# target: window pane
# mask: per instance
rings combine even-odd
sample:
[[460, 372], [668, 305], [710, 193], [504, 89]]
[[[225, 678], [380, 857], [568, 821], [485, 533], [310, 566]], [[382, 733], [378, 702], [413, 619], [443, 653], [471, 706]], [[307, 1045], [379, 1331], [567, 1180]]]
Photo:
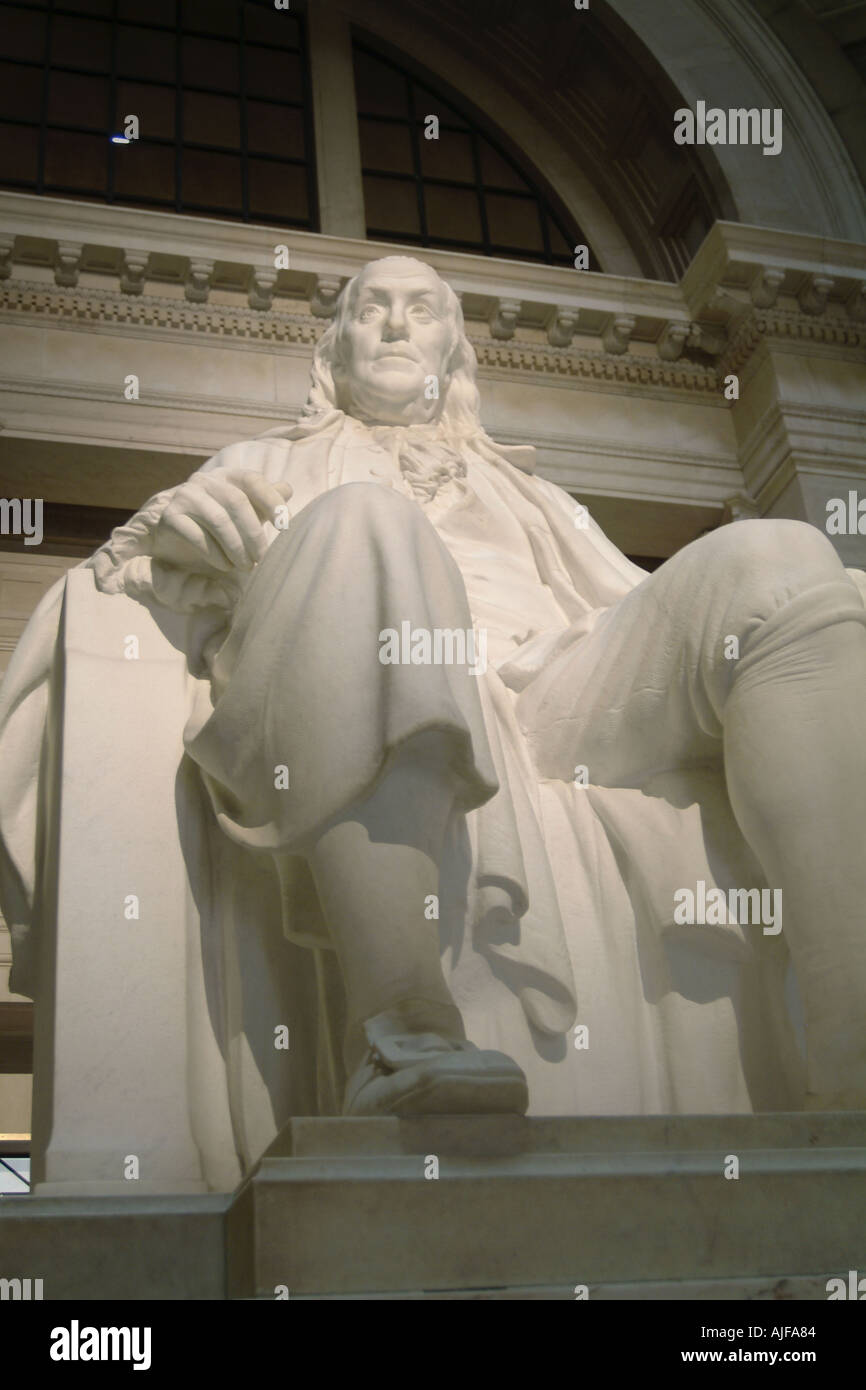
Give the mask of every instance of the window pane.
[[[0, 157], [0, 181], [93, 200], [133, 201], [216, 215], [312, 225], [316, 200], [310, 201], [310, 159], [302, 6], [278, 11], [266, 0], [91, 0], [0, 0], [0, 119], [17, 125]], [[121, 133], [129, 116], [139, 121], [139, 140], [115, 146], [110, 137]], [[45, 119], [45, 136], [40, 142], [38, 124]], [[405, 149], [396, 166], [405, 165]]]
[[176, 19], [176, 11], [175, 0], [119, 0], [118, 17], [123, 20], [175, 27]]
[[186, 37], [183, 41], [183, 79], [186, 84], [214, 89], [237, 90], [238, 86], [237, 48], [233, 45], [222, 41]]
[[411, 140], [411, 134], [409, 126], [361, 118], [359, 122], [362, 163], [363, 167], [414, 174]]
[[140, 125], [140, 139], [145, 140], [155, 138], [175, 139], [175, 93], [173, 88], [153, 86], [120, 80], [117, 85], [117, 98], [114, 129], [121, 130], [125, 116], [132, 114], [138, 117]]
[[173, 204], [175, 196], [175, 153], [173, 147], [148, 145], [142, 142], [115, 147], [114, 186], [116, 195], [161, 200]]
[[306, 180], [306, 171], [303, 166], [289, 165], [265, 161], [251, 160], [249, 166], [249, 191], [251, 216], [270, 218], [278, 217], [291, 221], [309, 222], [309, 211]]
[[44, 56], [46, 25], [46, 16], [40, 12], [3, 6], [0, 12], [0, 24], [2, 24], [2, 38], [0, 48], [4, 57], [42, 61]]
[[413, 91], [413, 100], [414, 112], [417, 119], [422, 120], [428, 114], [434, 114], [439, 117], [440, 123], [445, 124], [455, 125], [464, 130], [468, 129], [468, 123], [466, 119], [438, 96], [422, 86], [415, 84]]
[[54, 71], [49, 72], [47, 116], [49, 123], [60, 125], [77, 125], [99, 129], [107, 133], [107, 123], [109, 107], [109, 82], [104, 78]]
[[64, 0], [64, 8], [82, 11], [97, 16], [111, 17], [112, 9], [112, 0]]
[[0, 124], [0, 181], [24, 181], [35, 184], [37, 179], [38, 163], [38, 131], [33, 128]]
[[528, 183], [486, 140], [482, 139], [479, 142], [479, 149], [482, 178], [485, 185], [529, 191]]
[[52, 25], [51, 60], [53, 64], [71, 66], [104, 73], [110, 69], [110, 25], [93, 20], [76, 18], [63, 15], [55, 15]]
[[409, 115], [406, 79], [403, 75], [356, 48], [354, 59], [357, 104], [359, 112], [366, 114], [383, 114], [408, 119]]
[[424, 137], [422, 126], [419, 136], [422, 172], [425, 177], [451, 178], [456, 181], [475, 182], [475, 175], [470, 136], [459, 133], [441, 129], [438, 140], [429, 140]]
[[184, 30], [193, 30], [235, 38], [238, 32], [239, 7], [234, 0], [182, 0], [182, 20]]
[[46, 134], [45, 184], [101, 192], [107, 188], [107, 160], [109, 143], [106, 137], [93, 136], [82, 134], [49, 130]]
[[434, 185], [426, 185], [425, 196], [429, 236], [437, 238], [445, 238], [479, 245], [482, 240], [482, 229], [477, 192]]
[[246, 46], [244, 52], [245, 90], [249, 95], [286, 101], [303, 101], [302, 67], [299, 55], [285, 50], [273, 51], [263, 48]]
[[273, 7], [267, 9], [252, 3], [246, 3], [244, 7], [244, 34], [248, 41], [266, 44], [271, 47], [289, 47], [300, 48], [300, 33], [297, 19], [287, 10], [276, 11]]
[[170, 82], [175, 78], [176, 39], [173, 34], [157, 30], [122, 25], [117, 28], [117, 75], [128, 77], [143, 77]]
[[486, 203], [490, 240], [492, 244], [504, 247], [520, 248], [529, 251], [543, 251], [543, 243], [538, 206], [534, 199], [526, 199], [493, 194], [486, 194]]
[[416, 187], [414, 182], [364, 175], [363, 183], [368, 236], [373, 228], [378, 234], [394, 234], [419, 235], [421, 231], [418, 210]]
[[241, 191], [241, 161], [239, 157], [204, 151], [184, 150], [183, 157], [182, 197], [185, 204], [203, 204], [229, 210], [240, 210], [242, 206]]
[[218, 96], [201, 93], [186, 93], [184, 97], [184, 113], [183, 142], [210, 144], [231, 148], [240, 148], [240, 104], [236, 98]]
[[[438, 93], [434, 76], [416, 77], [415, 71], [404, 71], [389, 58], [368, 51], [360, 39], [353, 46], [368, 233], [386, 240], [421, 240], [422, 244], [449, 245], [486, 254], [571, 264], [569, 217], [562, 213], [566, 231], [558, 233], [554, 250], [545, 234], [559, 204], [548, 194], [543, 178], [516, 150], [513, 158], [507, 140], [488, 127], [482, 114], [473, 115], [457, 92]], [[415, 174], [423, 197], [420, 219], [409, 192]], [[430, 116], [438, 118], [438, 140], [423, 137]], [[420, 162], [416, 172], [411, 155]]]
[[247, 138], [250, 151], [300, 158], [305, 158], [305, 145], [303, 113], [297, 109], [252, 101], [247, 102]]
[[0, 63], [0, 114], [16, 117], [22, 120], [39, 120], [41, 113], [41, 98], [43, 74], [41, 69], [25, 67], [12, 64]]

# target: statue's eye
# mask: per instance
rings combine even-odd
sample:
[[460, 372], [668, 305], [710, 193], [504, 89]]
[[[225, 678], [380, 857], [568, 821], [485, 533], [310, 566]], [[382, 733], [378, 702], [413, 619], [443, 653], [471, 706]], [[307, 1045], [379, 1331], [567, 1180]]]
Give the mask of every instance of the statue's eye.
[[413, 317], [425, 322], [432, 320], [432, 313], [426, 305], [422, 304], [416, 304], [412, 309]]
[[362, 309], [358, 316], [359, 321], [364, 322], [370, 321], [379, 313], [379, 308], [377, 305], [371, 304]]

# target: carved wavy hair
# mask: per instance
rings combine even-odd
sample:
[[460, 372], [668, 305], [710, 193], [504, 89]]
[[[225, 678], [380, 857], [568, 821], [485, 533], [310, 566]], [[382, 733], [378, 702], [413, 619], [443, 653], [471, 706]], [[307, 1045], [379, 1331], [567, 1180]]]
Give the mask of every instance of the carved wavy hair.
[[[485, 434], [480, 420], [480, 399], [476, 384], [477, 363], [476, 354], [466, 334], [461, 304], [457, 296], [448, 284], [440, 279], [452, 323], [453, 341], [447, 367], [449, 378], [439, 420], [446, 438], [456, 443]], [[343, 287], [336, 304], [334, 318], [319, 340], [314, 353], [310, 389], [303, 413], [306, 418], [340, 407], [337, 382], [342, 364], [341, 350], [344, 326], [351, 311], [360, 272]], [[414, 258], [394, 256], [381, 259], [400, 263], [404, 266], [430, 268]]]

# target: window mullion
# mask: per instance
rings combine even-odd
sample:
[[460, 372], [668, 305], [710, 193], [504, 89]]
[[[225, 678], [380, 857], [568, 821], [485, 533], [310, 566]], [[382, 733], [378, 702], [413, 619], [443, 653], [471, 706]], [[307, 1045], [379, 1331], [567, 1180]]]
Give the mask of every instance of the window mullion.
[[321, 233], [364, 239], [366, 231], [361, 165], [359, 130], [355, 89], [351, 32], [348, 19], [330, 6], [314, 4], [307, 7], [308, 50], [318, 181], [320, 227]]

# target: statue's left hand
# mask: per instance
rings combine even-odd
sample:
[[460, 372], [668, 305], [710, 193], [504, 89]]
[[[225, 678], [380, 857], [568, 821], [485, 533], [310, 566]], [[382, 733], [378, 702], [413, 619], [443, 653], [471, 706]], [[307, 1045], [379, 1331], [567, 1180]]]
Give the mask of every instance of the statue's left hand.
[[268, 543], [262, 522], [274, 520], [278, 508], [283, 508], [293, 489], [289, 483], [273, 483], [262, 475], [250, 471], [234, 470], [223, 473], [197, 473], [176, 490], [160, 518], [154, 533], [153, 556], [163, 564], [205, 575], [235, 570], [248, 571], [262, 558]]

